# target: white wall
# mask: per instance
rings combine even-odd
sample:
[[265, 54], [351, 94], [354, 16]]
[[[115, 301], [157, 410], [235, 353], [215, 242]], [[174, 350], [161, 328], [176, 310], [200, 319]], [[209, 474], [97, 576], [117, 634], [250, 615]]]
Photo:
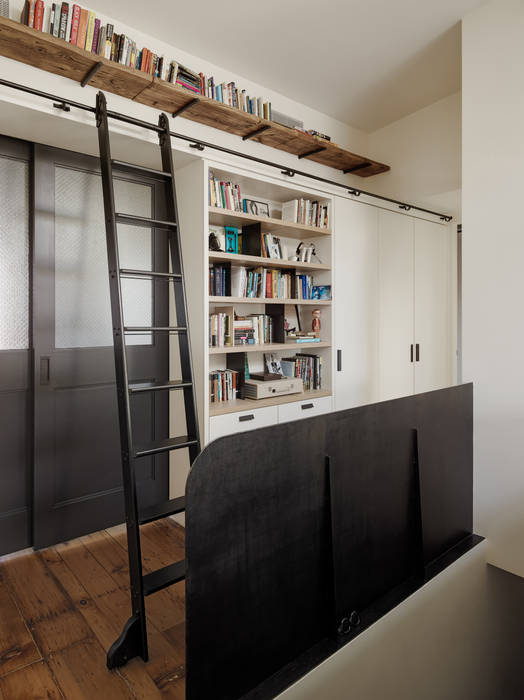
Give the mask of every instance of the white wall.
[[524, 237], [522, 207], [524, 184], [524, 91], [524, 3], [520, 0], [493, 0], [467, 15], [463, 22], [463, 365], [464, 379], [475, 383], [475, 531], [489, 537], [492, 549], [490, 560], [524, 576], [524, 266]]
[[456, 93], [370, 134], [368, 151], [370, 157], [393, 165], [392, 170], [380, 177], [373, 178], [373, 191], [452, 215], [460, 222], [461, 154], [461, 93]]

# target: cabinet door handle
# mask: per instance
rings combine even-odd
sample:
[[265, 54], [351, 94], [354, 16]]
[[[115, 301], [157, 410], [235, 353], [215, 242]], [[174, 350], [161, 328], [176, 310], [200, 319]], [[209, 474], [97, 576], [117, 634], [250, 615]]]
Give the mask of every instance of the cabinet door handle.
[[304, 410], [310, 409], [314, 407], [314, 405], [313, 403], [309, 403], [307, 404], [303, 404], [301, 405], [301, 409]]
[[338, 349], [340, 350], [337, 350], [337, 371], [342, 371], [342, 350]]
[[249, 414], [247, 415], [243, 415], [238, 417], [239, 422], [243, 422], [253, 420], [255, 418], [253, 414]]
[[415, 357], [417, 363], [418, 362], [420, 361], [420, 347], [418, 343], [417, 343], [415, 347], [416, 349], [416, 353]]
[[44, 386], [50, 384], [50, 357], [40, 357], [40, 385]]
[[412, 343], [410, 346], [410, 362], [413, 362], [414, 360], [414, 351], [413, 353], [414, 347]]

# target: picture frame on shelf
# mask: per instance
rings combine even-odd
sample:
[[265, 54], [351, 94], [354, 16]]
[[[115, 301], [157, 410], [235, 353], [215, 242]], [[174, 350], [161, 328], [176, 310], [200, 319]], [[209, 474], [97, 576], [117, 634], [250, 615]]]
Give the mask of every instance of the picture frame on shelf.
[[245, 198], [243, 200], [243, 207], [244, 213], [252, 214], [256, 216], [263, 216], [270, 217], [269, 203]]
[[225, 252], [227, 253], [238, 254], [238, 228], [234, 227], [226, 226], [224, 230], [225, 230]]
[[317, 300], [331, 300], [331, 285], [314, 285], [312, 288], [312, 299]]

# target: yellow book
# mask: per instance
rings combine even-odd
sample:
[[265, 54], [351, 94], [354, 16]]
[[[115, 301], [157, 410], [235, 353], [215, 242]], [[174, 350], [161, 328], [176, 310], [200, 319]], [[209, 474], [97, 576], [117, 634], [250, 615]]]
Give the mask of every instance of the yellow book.
[[93, 40], [95, 21], [95, 13], [90, 11], [88, 14], [87, 33], [86, 32], [85, 49], [91, 51]]

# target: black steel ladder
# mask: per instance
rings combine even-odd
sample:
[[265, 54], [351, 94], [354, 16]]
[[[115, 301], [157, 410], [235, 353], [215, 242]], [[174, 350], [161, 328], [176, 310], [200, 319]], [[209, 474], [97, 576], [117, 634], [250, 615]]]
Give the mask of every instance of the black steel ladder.
[[[111, 159], [107, 106], [104, 93], [98, 92], [96, 110], [103, 191], [112, 318], [122, 466], [125, 503], [132, 613], [120, 636], [107, 652], [107, 667], [112, 668], [121, 666], [136, 655], [148, 661], [145, 602], [145, 597], [185, 578], [185, 561], [179, 561], [146, 575], [142, 573], [140, 525], [184, 511], [184, 497], [169, 500], [139, 511], [137, 503], [137, 486], [135, 476], [135, 459], [187, 447], [191, 465], [199, 452], [200, 448], [186, 307], [185, 289], [179, 236], [175, 181], [168, 117], [164, 113], [160, 114], [158, 132], [160, 145], [162, 170], [158, 171]], [[131, 413], [131, 398], [142, 391], [183, 390], [186, 420], [186, 435], [157, 441], [147, 445], [136, 445], [133, 440]], [[174, 333], [178, 336], [182, 380], [131, 384], [128, 379], [125, 336], [132, 333], [157, 333], [161, 332]], [[176, 326], [158, 327], [126, 326], [124, 322], [121, 283], [121, 278], [144, 279], [163, 279], [173, 284], [176, 319]], [[171, 273], [120, 268], [117, 229], [118, 223], [167, 230], [170, 255]], [[155, 175], [164, 181], [167, 210], [167, 221], [146, 218], [115, 212], [113, 170]]]

